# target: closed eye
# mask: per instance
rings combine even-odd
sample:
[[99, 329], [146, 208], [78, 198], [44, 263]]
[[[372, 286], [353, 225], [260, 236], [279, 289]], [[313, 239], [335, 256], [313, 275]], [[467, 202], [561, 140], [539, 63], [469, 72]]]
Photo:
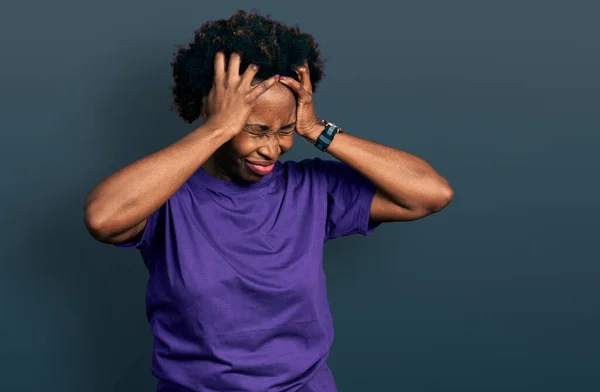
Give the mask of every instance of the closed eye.
[[260, 136], [264, 134], [265, 132], [264, 130], [254, 127], [247, 125], [244, 128], [245, 131], [253, 135]]
[[[273, 133], [267, 126], [260, 124], [246, 124], [244, 128], [246, 132], [247, 132], [255, 136], [263, 136], [268, 135]], [[286, 136], [293, 135], [295, 131], [295, 122], [281, 127], [278, 133], [281, 135]]]
[[282, 135], [290, 135], [294, 133], [295, 129], [295, 128], [292, 127], [291, 129], [283, 129], [278, 132]]

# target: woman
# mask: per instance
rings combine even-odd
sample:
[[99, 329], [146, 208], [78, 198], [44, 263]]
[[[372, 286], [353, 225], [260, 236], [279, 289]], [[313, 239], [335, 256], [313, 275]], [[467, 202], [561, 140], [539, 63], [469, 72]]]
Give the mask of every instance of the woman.
[[[452, 198], [451, 186], [424, 161], [410, 154], [347, 134], [332, 124], [320, 121], [312, 105], [312, 95], [324, 72], [318, 48], [311, 36], [259, 14], [239, 11], [228, 20], [213, 21], [202, 26], [189, 46], [178, 49], [173, 63], [174, 97], [179, 116], [190, 123], [202, 116], [204, 123], [175, 143], [117, 171], [97, 185], [85, 200], [85, 220], [88, 230], [98, 241], [139, 249], [148, 268], [147, 315], [155, 339], [152, 370], [158, 381], [158, 391], [336, 391], [334, 380], [325, 362], [333, 339], [332, 322], [328, 304], [322, 262], [323, 245], [328, 239], [355, 234], [369, 235], [381, 222], [416, 220], [444, 208]], [[292, 147], [294, 132], [339, 160], [308, 159], [300, 162], [280, 162], [280, 157]]]

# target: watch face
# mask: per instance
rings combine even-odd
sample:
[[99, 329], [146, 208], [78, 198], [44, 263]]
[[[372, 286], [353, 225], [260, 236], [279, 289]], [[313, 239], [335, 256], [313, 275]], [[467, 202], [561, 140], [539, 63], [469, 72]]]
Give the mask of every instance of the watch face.
[[334, 128], [337, 132], [342, 133], [344, 132], [342, 128], [332, 123], [328, 122], [328, 121], [323, 119], [322, 121], [321, 119], [321, 123], [327, 127], [328, 126], [330, 126]]

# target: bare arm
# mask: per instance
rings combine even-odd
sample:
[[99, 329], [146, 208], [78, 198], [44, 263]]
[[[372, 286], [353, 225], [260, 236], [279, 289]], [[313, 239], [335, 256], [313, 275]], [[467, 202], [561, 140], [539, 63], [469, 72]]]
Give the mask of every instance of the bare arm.
[[235, 53], [230, 56], [228, 68], [224, 53], [219, 52], [215, 57], [215, 72], [213, 85], [208, 95], [206, 113], [210, 120], [205, 124], [171, 145], [139, 160], [119, 170], [102, 181], [87, 196], [84, 204], [84, 221], [89, 232], [97, 240], [108, 243], [120, 243], [132, 238], [144, 229], [147, 218], [170, 198], [208, 159], [216, 150], [242, 130], [257, 98], [278, 82], [277, 76], [273, 76], [256, 85], [250, 85], [259, 68], [251, 64], [242, 75], [238, 74], [241, 61], [240, 55]]
[[[336, 135], [327, 151], [333, 156], [344, 162], [358, 171], [372, 182], [377, 188], [370, 212], [370, 218], [372, 222], [391, 222], [416, 220], [441, 210], [449, 204], [453, 197], [453, 191], [447, 180], [440, 175], [425, 160], [403, 151], [347, 134], [342, 133]], [[305, 138], [314, 143], [324, 127], [320, 126], [312, 133]]]
[[231, 134], [210, 124], [206, 124], [196, 129], [178, 141], [121, 169], [104, 179], [86, 196], [84, 208], [84, 218], [87, 229], [95, 239], [108, 243], [116, 243], [125, 241], [135, 236], [144, 229], [147, 217], [167, 201], [216, 150], [230, 138]]
[[[377, 189], [370, 211], [370, 221], [375, 222], [391, 222], [416, 220], [439, 211], [447, 206], [453, 198], [453, 191], [447, 180], [439, 174], [424, 160], [408, 153], [384, 145], [342, 133], [335, 137], [326, 151], [359, 172], [373, 183]], [[312, 101], [312, 90], [308, 66], [306, 63], [297, 70], [299, 81], [289, 78], [281, 78], [281, 82], [294, 90], [298, 97], [296, 131], [313, 144], [325, 128], [316, 115]]]

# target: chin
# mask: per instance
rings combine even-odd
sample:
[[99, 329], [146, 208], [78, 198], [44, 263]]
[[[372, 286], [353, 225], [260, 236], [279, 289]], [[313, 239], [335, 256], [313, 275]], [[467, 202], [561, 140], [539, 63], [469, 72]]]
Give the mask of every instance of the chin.
[[262, 177], [252, 171], [246, 167], [245, 163], [242, 163], [237, 171], [235, 176], [234, 181], [238, 183], [254, 183], [259, 181]]
[[249, 183], [254, 183], [260, 181], [264, 176], [259, 175], [255, 173], [244, 167], [240, 176], [240, 177], [244, 182]]

